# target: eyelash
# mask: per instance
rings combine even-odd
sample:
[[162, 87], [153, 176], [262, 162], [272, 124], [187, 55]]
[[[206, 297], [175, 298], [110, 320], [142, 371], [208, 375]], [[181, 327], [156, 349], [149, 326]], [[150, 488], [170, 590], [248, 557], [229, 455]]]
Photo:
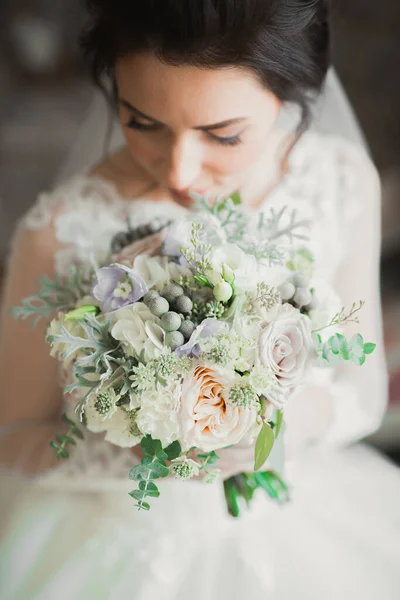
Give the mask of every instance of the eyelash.
[[[158, 130], [159, 126], [156, 124], [142, 124], [133, 118], [127, 123], [127, 127], [133, 129], [140, 131], [146, 132], [152, 132]], [[223, 138], [210, 134], [209, 134], [212, 140], [217, 143], [222, 145], [235, 146], [241, 143], [241, 139], [239, 135]]]

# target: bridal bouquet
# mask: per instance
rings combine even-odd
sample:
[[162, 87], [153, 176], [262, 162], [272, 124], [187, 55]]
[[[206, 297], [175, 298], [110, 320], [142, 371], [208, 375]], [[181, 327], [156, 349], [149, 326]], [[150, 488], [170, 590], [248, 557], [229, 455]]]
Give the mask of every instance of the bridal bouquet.
[[281, 433], [285, 407], [312, 367], [336, 366], [342, 360], [362, 365], [375, 346], [357, 335], [348, 340], [339, 330], [345, 321], [355, 321], [363, 303], [354, 304], [349, 311], [335, 307], [336, 297], [323, 282], [313, 279], [313, 258], [302, 229], [307, 225], [286, 210], [257, 215], [244, 213], [236, 196], [211, 205], [199, 197], [196, 209], [174, 223], [152, 222], [147, 226], [122, 232], [115, 237], [107, 259], [102, 265], [75, 265], [68, 276], [42, 280], [39, 295], [23, 300], [23, 306], [15, 309], [16, 317], [56, 317], [49, 323], [48, 338], [52, 355], [60, 361], [65, 375], [69, 409], [64, 417], [69, 430], [51, 443], [59, 458], [69, 458], [68, 447], [83, 437], [82, 428], [105, 435], [105, 440], [121, 447], [141, 447], [143, 458], [128, 474], [138, 485], [130, 494], [140, 509], [149, 510], [149, 499], [160, 496], [155, 480], [174, 474], [176, 478], [185, 479], [201, 476], [207, 483], [219, 478], [219, 450], [237, 445], [255, 445], [254, 472], [240, 474], [223, 482], [230, 514], [239, 515], [239, 497], [249, 502], [257, 488], [262, 488], [278, 502], [288, 501], [288, 489], [282, 477], [282, 466], [277, 448], [283, 442]]

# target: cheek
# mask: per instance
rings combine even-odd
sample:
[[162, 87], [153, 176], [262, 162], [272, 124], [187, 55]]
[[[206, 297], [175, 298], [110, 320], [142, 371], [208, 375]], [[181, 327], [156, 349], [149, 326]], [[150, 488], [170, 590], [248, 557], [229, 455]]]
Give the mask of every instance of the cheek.
[[144, 135], [139, 132], [133, 131], [129, 129], [124, 129], [124, 134], [130, 153], [137, 163], [143, 167], [149, 167], [157, 163], [162, 155], [162, 148], [160, 143], [156, 141], [156, 135], [154, 138], [150, 135]]

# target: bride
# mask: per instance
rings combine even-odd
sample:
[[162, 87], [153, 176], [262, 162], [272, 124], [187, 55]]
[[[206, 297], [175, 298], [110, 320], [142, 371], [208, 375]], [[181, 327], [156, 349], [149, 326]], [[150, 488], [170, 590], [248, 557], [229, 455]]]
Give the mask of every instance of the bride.
[[[71, 176], [49, 193], [43, 193], [18, 227], [11, 254], [3, 304], [0, 347], [2, 503], [0, 594], [1, 600], [137, 600], [288, 599], [315, 600], [398, 598], [400, 555], [400, 470], [376, 451], [358, 441], [378, 428], [387, 404], [387, 380], [383, 352], [379, 289], [380, 195], [378, 176], [364, 149], [338, 136], [310, 132], [311, 100], [322, 90], [329, 64], [329, 32], [326, 0], [192, 0], [87, 1], [92, 19], [82, 41], [97, 83], [108, 79], [124, 136], [124, 145], [101, 162]], [[136, 513], [127, 494], [130, 484], [127, 474], [137, 458], [131, 451], [106, 444], [98, 434], [87, 435], [66, 463], [57, 464], [48, 443], [60, 431], [63, 402], [56, 362], [50, 357], [42, 325], [33, 330], [26, 323], [13, 321], [8, 311], [35, 292], [38, 277], [64, 272], [73, 262], [86, 262], [99, 255], [128, 220], [134, 227], [160, 216], [174, 217], [191, 206], [191, 192], [228, 195], [236, 191], [253, 211], [288, 205], [311, 219], [310, 233], [318, 271], [333, 284], [344, 305], [364, 298], [360, 329], [378, 347], [365, 369], [340, 369], [329, 379], [315, 379], [293, 398], [285, 414], [286, 479], [292, 490], [292, 502], [280, 508], [259, 492], [251, 508], [236, 521], [227, 515], [220, 485], [206, 486], [199, 482], [162, 481], [162, 494], [148, 514]], [[223, 477], [252, 468], [252, 448], [226, 449], [222, 456]], [[280, 113], [288, 104], [300, 107], [300, 124], [291, 132], [278, 127]]]

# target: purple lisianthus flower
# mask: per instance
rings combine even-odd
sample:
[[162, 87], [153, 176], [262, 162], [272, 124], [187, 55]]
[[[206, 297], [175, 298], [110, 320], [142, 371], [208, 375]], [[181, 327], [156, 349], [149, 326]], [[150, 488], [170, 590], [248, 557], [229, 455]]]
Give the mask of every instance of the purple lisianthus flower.
[[143, 279], [131, 269], [121, 264], [112, 264], [112, 265], [98, 269], [96, 273], [97, 281], [92, 290], [92, 294], [101, 304], [102, 312], [111, 312], [117, 310], [122, 307], [136, 302], [142, 298], [148, 291], [147, 285]]
[[221, 333], [229, 331], [229, 324], [225, 321], [212, 318], [207, 318], [195, 329], [187, 343], [177, 348], [176, 353], [180, 358], [185, 355], [191, 358], [198, 358], [201, 353], [201, 341], [211, 336], [216, 336]]

